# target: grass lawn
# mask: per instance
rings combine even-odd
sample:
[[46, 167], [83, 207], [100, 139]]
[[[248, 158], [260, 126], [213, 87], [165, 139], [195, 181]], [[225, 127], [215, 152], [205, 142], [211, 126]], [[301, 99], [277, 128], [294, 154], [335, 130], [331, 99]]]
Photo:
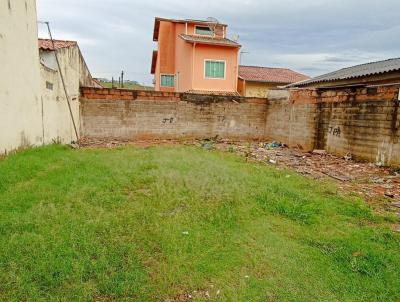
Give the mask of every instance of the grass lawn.
[[62, 146], [51, 146], [22, 152], [0, 161], [0, 301], [153, 301], [184, 301], [189, 294], [197, 301], [400, 301], [400, 235], [388, 229], [394, 218], [378, 216], [359, 198], [338, 196], [334, 185], [315, 181], [262, 164], [246, 163], [244, 159], [232, 154], [181, 146], [142, 149], [130, 147], [111, 150], [72, 150]]

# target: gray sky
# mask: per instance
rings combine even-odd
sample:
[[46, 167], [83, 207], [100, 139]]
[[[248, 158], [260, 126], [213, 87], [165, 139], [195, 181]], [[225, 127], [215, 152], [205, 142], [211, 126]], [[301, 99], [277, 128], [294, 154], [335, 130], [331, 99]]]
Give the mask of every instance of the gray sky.
[[[190, 0], [37, 0], [38, 19], [42, 21], [50, 21], [54, 38], [77, 40], [93, 76], [98, 77], [117, 77], [122, 69], [126, 71], [126, 78], [149, 84], [153, 81], [150, 74], [151, 54], [156, 45], [152, 40], [152, 34], [155, 16], [175, 18], [184, 18], [204, 19], [210, 16], [215, 17], [220, 21], [228, 24], [229, 36], [239, 34], [242, 51], [250, 52], [243, 55], [242, 64], [276, 67], [287, 67], [314, 76], [345, 67], [366, 62], [400, 56], [400, 0], [394, 0], [212, 0], [194, 1]], [[39, 37], [48, 37], [42, 25], [39, 25]]]

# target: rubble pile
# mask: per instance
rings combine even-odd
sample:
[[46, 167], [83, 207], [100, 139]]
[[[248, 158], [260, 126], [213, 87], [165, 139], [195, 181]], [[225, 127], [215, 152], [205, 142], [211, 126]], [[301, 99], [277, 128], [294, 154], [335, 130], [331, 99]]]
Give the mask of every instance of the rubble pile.
[[215, 149], [220, 150], [237, 153], [249, 159], [291, 169], [300, 174], [317, 179], [324, 179], [328, 178], [332, 179], [338, 183], [338, 187], [344, 191], [361, 194], [368, 201], [374, 202], [378, 199], [387, 201], [388, 209], [395, 210], [398, 214], [400, 219], [400, 169], [378, 166], [372, 163], [354, 161], [350, 154], [340, 157], [329, 154], [324, 150], [315, 150], [312, 152], [306, 152], [296, 149], [292, 149], [278, 142], [266, 143], [245, 143], [231, 142], [224, 140], [219, 140], [215, 142]]

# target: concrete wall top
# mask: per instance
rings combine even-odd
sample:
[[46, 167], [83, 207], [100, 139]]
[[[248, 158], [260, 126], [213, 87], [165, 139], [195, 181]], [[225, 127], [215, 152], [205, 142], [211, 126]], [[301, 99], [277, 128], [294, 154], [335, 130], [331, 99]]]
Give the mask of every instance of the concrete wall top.
[[112, 88], [101, 88], [81, 87], [81, 97], [87, 100], [139, 100], [143, 101], [148, 100], [152, 101], [157, 100], [168, 102], [177, 102], [184, 101], [182, 102], [205, 103], [223, 102], [244, 103], [265, 104], [269, 101], [265, 98], [247, 98], [239, 96], [225, 95], [210, 95], [186, 93], [166, 92], [157, 91], [139, 90], [120, 89]]

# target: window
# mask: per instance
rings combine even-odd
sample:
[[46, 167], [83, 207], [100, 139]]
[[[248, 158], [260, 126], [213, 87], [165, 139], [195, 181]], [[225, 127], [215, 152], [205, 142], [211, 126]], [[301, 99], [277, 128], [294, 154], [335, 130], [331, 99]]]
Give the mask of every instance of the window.
[[175, 76], [173, 75], [161, 75], [161, 86], [164, 87], [174, 87], [175, 85]]
[[213, 36], [214, 34], [214, 33], [209, 27], [201, 26], [196, 26], [195, 29], [195, 33], [198, 35]]
[[46, 88], [49, 90], [53, 90], [53, 83], [46, 81]]
[[206, 78], [223, 79], [225, 78], [225, 61], [216, 61], [206, 60], [205, 63], [205, 76]]

